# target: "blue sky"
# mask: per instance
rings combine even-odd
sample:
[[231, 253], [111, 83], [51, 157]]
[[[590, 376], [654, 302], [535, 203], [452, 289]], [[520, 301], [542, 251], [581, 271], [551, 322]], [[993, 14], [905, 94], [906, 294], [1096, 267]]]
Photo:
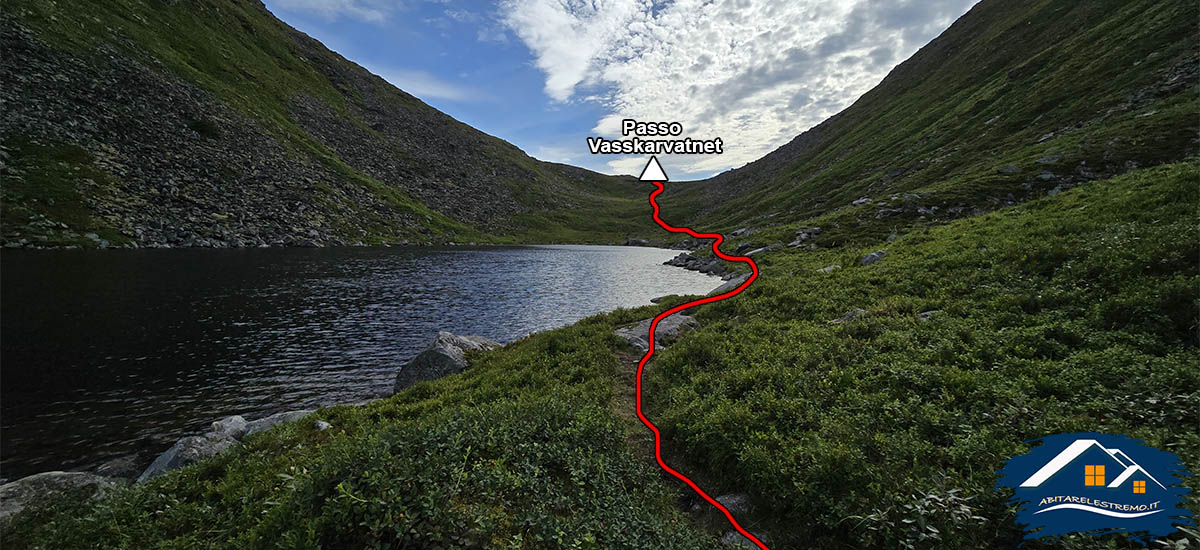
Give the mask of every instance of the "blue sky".
[[665, 157], [661, 159], [672, 180], [699, 179], [756, 159], [848, 105], [972, 6], [975, 0], [669, 0], [506, 0], [484, 1], [422, 0], [264, 0], [276, 16], [427, 103], [476, 128], [511, 142], [538, 159], [574, 164], [606, 173], [638, 173], [645, 158], [588, 154], [586, 136], [620, 137], [617, 123], [623, 118], [682, 122], [685, 135], [697, 138], [722, 137], [725, 155]]

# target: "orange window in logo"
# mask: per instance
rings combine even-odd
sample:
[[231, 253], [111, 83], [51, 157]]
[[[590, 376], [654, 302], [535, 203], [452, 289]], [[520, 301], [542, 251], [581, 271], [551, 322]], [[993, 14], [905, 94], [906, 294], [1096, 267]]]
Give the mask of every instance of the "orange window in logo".
[[1146, 481], [1133, 481], [1133, 493], [1146, 493]]
[[1085, 465], [1085, 486], [1105, 486], [1105, 465]]

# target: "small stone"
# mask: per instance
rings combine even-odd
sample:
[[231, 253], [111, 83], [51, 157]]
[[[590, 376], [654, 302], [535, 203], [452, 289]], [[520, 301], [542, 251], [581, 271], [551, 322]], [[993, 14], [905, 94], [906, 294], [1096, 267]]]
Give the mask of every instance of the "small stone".
[[1041, 172], [1037, 177], [1038, 180], [1045, 181], [1053, 181], [1057, 179], [1057, 176], [1050, 172]]
[[851, 206], [859, 206], [870, 203], [872, 199], [865, 197], [852, 201]]
[[330, 423], [320, 420], [314, 421], [313, 427], [319, 431], [324, 431], [332, 427]]
[[1039, 164], [1054, 164], [1059, 162], [1063, 159], [1061, 155], [1048, 155], [1035, 160]]
[[1014, 165], [1008, 165], [998, 169], [997, 172], [1001, 174], [1013, 174], [1018, 173], [1022, 170], [1018, 166]]
[[831, 324], [838, 324], [852, 322], [866, 315], [867, 314], [866, 310], [859, 308], [854, 308], [849, 311], [842, 317], [832, 321]]
[[[753, 542], [737, 531], [729, 531], [721, 539], [722, 544], [728, 547], [756, 549], [759, 548]], [[751, 534], [761, 541], [765, 543], [767, 539], [766, 534], [758, 532], [751, 532]]]
[[831, 273], [834, 271], [841, 269], [841, 265], [834, 264], [822, 268], [817, 271], [824, 273]]
[[919, 313], [918, 316], [919, 321], [924, 322], [928, 321], [933, 316], [940, 313], [940, 310], [932, 310]]
[[887, 251], [880, 250], [879, 251], [873, 252], [865, 256], [860, 260], [860, 264], [864, 266], [869, 265], [875, 263], [887, 255]]
[[716, 497], [715, 500], [727, 509], [732, 514], [737, 515], [750, 512], [751, 506], [749, 496], [743, 493], [736, 493], [734, 494], [729, 494]]

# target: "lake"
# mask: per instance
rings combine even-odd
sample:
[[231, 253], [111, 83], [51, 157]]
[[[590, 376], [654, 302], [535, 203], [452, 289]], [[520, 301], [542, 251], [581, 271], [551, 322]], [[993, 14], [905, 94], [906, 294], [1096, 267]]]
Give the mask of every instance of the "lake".
[[179, 249], [163, 250], [39, 251], [5, 250], [0, 257], [0, 475], [10, 480], [41, 471], [92, 468], [112, 458], [139, 454], [145, 463], [182, 436], [202, 432], [210, 422], [235, 413], [252, 420], [276, 412], [365, 399], [390, 391], [397, 368], [430, 343], [438, 330], [489, 337], [506, 343], [538, 331], [564, 326], [596, 313], [649, 304], [651, 298], [669, 294], [705, 294], [721, 283], [720, 279], [661, 264], [678, 251], [651, 248], [602, 246], [528, 246], [480, 248]]

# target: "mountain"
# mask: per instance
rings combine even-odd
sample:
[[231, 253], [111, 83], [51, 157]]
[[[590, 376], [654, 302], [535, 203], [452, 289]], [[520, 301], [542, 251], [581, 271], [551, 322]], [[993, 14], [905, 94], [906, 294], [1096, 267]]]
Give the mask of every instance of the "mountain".
[[675, 220], [728, 231], [743, 226], [761, 227], [805, 220], [826, 230], [814, 241], [821, 245], [877, 240], [895, 232], [994, 209], [1137, 168], [1178, 161], [1200, 151], [1200, 129], [1196, 124], [1200, 54], [1195, 45], [1200, 12], [1194, 2], [1141, 0], [984, 2], [978, 4], [849, 107], [755, 162], [692, 185], [673, 184], [661, 201]]
[[613, 242], [653, 227], [642, 211], [645, 193], [630, 180], [535, 160], [512, 145], [452, 119], [276, 19], [259, 0], [141, 0], [57, 1], [11, 0], [0, 14], [0, 39], [4, 43], [0, 79], [0, 158], [3, 162], [2, 239], [8, 246], [240, 246], [462, 241]]

